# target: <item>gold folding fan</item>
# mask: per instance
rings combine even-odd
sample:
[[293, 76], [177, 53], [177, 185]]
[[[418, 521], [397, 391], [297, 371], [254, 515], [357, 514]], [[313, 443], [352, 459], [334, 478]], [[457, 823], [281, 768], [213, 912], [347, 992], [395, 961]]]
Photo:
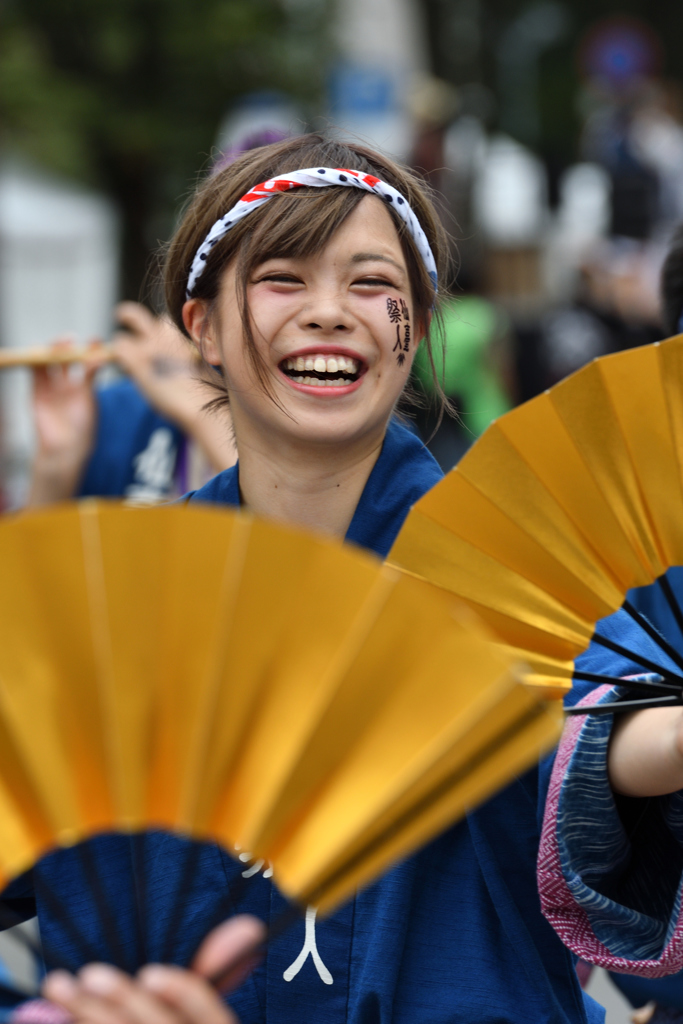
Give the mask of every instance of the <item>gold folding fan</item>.
[[275, 880], [287, 897], [328, 910], [397, 859], [418, 847], [532, 763], [557, 737], [562, 713], [521, 683], [450, 595], [382, 566], [378, 560], [351, 547], [257, 520], [244, 513], [199, 506], [141, 509], [89, 502], [0, 521], [0, 883], [22, 872], [53, 846], [69, 846], [97, 833], [163, 828], [245, 850], [273, 862]]
[[499, 637], [507, 654], [521, 658], [533, 667], [527, 681], [549, 695], [558, 695], [570, 687], [573, 661], [593, 639], [596, 622], [620, 608], [628, 590], [661, 580], [668, 567], [683, 564], [683, 334], [663, 342], [599, 358], [550, 390], [499, 418], [480, 438], [452, 471], [414, 506], [389, 555], [387, 563], [423, 580], [428, 580], [466, 601]]

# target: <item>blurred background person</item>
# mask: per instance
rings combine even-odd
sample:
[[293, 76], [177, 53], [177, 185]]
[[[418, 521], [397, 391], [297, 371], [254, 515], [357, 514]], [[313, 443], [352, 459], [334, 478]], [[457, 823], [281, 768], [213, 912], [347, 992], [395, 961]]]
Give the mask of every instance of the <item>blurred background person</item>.
[[683, 332], [683, 224], [679, 224], [673, 236], [669, 250], [662, 269], [661, 286], [662, 314], [661, 314], [663, 327], [666, 334], [672, 336]]
[[[36, 442], [25, 505], [34, 507], [72, 498], [90, 496], [121, 497], [136, 503], [155, 503], [200, 487], [211, 477], [236, 461], [230, 416], [226, 409], [211, 409], [211, 381], [201, 377], [193, 348], [164, 316], [155, 316], [141, 303], [123, 302], [113, 312], [119, 329], [108, 344], [117, 366], [128, 378], [95, 389], [95, 379], [101, 364], [95, 350], [83, 366], [44, 366], [33, 371], [33, 414]], [[239, 109], [222, 127], [218, 140], [221, 145], [210, 172], [214, 175], [243, 152], [288, 137], [286, 125], [291, 114], [279, 98], [266, 95], [246, 105], [258, 109], [263, 125], [247, 116], [248, 135], [244, 138], [235, 135], [242, 126]], [[62, 349], [70, 344], [65, 340], [54, 343]]]
[[[414, 126], [414, 139], [410, 162], [435, 190], [438, 210], [452, 239], [454, 264], [459, 270], [447, 287], [454, 293], [442, 306], [440, 330], [434, 333], [434, 358], [441, 387], [457, 415], [439, 415], [440, 401], [434, 389], [434, 378], [425, 348], [418, 348], [412, 371], [416, 394], [416, 406], [412, 413], [416, 427], [444, 471], [453, 467], [471, 444], [495, 418], [512, 407], [516, 391], [512, 363], [512, 341], [509, 318], [501, 307], [484, 296], [481, 281], [476, 281], [477, 263], [464, 257], [454, 239], [459, 233], [459, 175], [450, 167], [446, 150], [449, 130], [461, 113], [462, 101], [458, 91], [445, 81], [428, 76], [416, 77], [408, 102]], [[469, 116], [460, 119], [468, 130]], [[459, 147], [457, 143], [450, 138], [451, 149]]]
[[[34, 370], [33, 407], [37, 444], [31, 472], [27, 504], [35, 507], [80, 496], [122, 497], [138, 503], [150, 503], [181, 494], [235, 462], [229, 414], [205, 410], [211, 399], [211, 387], [199, 377], [197, 361], [188, 343], [166, 319], [153, 316], [145, 306], [131, 302], [119, 304], [115, 312], [120, 329], [109, 343], [118, 364], [130, 377], [95, 390], [94, 379], [101, 362], [95, 346], [92, 357], [82, 366], [60, 365], [42, 367]], [[69, 349], [71, 341], [56, 341], [58, 347]]]
[[434, 389], [434, 379], [425, 349], [421, 347], [416, 354], [413, 370], [416, 385], [424, 400], [414, 413], [416, 426], [443, 470], [451, 469], [471, 444], [491, 422], [512, 407], [509, 356], [509, 327], [506, 317], [494, 304], [477, 294], [468, 294], [449, 301], [443, 307], [441, 328], [434, 335], [434, 360], [441, 387], [457, 412], [457, 416], [437, 417], [438, 399]]

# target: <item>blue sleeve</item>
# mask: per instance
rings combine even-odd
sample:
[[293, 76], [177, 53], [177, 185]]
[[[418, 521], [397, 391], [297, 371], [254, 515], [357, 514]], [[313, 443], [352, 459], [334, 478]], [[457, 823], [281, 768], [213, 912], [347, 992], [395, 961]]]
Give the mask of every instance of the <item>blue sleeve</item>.
[[[607, 773], [607, 756], [613, 716], [589, 716], [583, 725], [561, 791], [558, 815], [562, 872], [577, 904], [584, 909], [598, 940], [615, 956], [630, 960], [657, 960], [670, 940], [679, 917], [683, 851], [679, 839], [682, 830], [674, 828], [669, 812], [672, 798], [634, 799], [615, 796], [610, 786]], [[619, 690], [609, 689], [600, 700], [612, 700], [619, 695]]]

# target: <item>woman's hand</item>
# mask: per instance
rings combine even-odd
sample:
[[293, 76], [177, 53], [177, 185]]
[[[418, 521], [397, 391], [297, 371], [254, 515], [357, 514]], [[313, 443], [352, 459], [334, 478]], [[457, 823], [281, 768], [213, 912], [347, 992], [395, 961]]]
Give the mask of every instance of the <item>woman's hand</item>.
[[608, 767], [610, 782], [614, 791], [625, 796], [640, 797], [651, 797], [671, 793], [683, 788], [683, 707], [649, 709], [615, 717], [608, 758]]
[[236, 459], [229, 415], [224, 412], [208, 414], [203, 409], [212, 396], [199, 375], [199, 367], [194, 346], [165, 318], [155, 316], [142, 304], [124, 301], [115, 308], [116, 320], [124, 329], [115, 334], [112, 343], [117, 362], [134, 380], [156, 410], [176, 424], [199, 444], [215, 470], [219, 471], [233, 465]]
[[229, 971], [231, 965], [238, 964], [226, 988], [233, 988], [240, 984], [258, 960], [257, 948], [265, 936], [265, 924], [255, 917], [240, 915], [229, 920], [209, 934], [200, 948], [191, 970], [161, 965], [147, 965], [133, 978], [105, 964], [89, 964], [75, 976], [62, 971], [55, 971], [48, 975], [43, 984], [43, 993], [46, 998], [68, 1011], [79, 1024], [238, 1024], [237, 1019], [207, 979]]
[[[93, 355], [83, 364], [74, 366], [65, 364], [37, 367], [33, 375], [33, 408], [37, 442], [29, 489], [28, 505], [34, 507], [69, 499], [74, 495], [93, 445], [96, 421], [96, 409], [93, 391], [93, 381], [95, 374], [102, 364], [99, 345], [93, 341]], [[55, 341], [52, 347], [59, 350], [68, 350], [74, 347], [73, 339], [62, 338]]]

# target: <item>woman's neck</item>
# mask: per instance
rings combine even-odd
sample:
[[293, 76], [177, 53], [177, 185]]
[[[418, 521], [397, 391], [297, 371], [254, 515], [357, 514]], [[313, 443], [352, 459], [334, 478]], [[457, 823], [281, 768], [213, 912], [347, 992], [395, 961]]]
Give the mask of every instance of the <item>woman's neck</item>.
[[240, 490], [245, 506], [258, 515], [339, 537], [345, 536], [369, 476], [381, 451], [384, 432], [345, 447], [341, 454], [337, 444], [332, 452], [327, 446], [315, 447], [293, 443], [275, 445], [271, 443], [241, 442], [238, 436]]

